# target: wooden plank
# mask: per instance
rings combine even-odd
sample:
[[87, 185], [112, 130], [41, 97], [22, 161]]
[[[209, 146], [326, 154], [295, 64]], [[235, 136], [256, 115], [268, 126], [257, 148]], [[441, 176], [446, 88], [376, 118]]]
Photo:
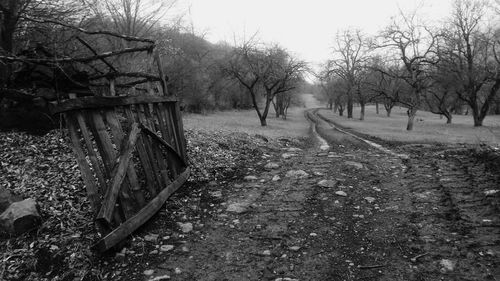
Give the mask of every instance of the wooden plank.
[[172, 136], [172, 140], [170, 143], [175, 149], [177, 153], [177, 154], [182, 155], [181, 152], [183, 151], [182, 148], [181, 140], [182, 132], [179, 133], [177, 130], [178, 127], [175, 123], [175, 109], [174, 104], [169, 104], [167, 105], [163, 104], [159, 104], [159, 107], [162, 108], [162, 111], [165, 116], [165, 119], [168, 120], [167, 123]]
[[154, 57], [156, 61], [158, 69], [158, 73], [160, 77], [161, 81], [160, 80], [162, 91], [163, 89], [163, 95], [165, 96], [169, 96], [168, 90], [167, 89], [167, 85], [164, 72], [163, 69], [162, 62], [158, 51], [157, 48], [154, 52]]
[[154, 132], [152, 130], [145, 126], [142, 126], [142, 130], [153, 138], [158, 142], [162, 144], [166, 149], [170, 151], [175, 158], [182, 166], [186, 167], [187, 165], [186, 163], [179, 153], [168, 143], [159, 136]]
[[81, 172], [82, 178], [86, 188], [88, 197], [91, 205], [95, 213], [100, 207], [100, 197], [96, 186], [95, 179], [92, 175], [91, 170], [86, 159], [86, 156], [81, 146], [80, 139], [78, 135], [76, 125], [75, 126], [76, 121], [74, 117], [68, 114], [66, 117], [68, 129], [70, 134], [70, 138], [72, 143], [72, 148], [73, 152], [76, 156], [76, 160]]
[[[160, 174], [161, 174], [166, 184], [170, 183], [171, 181], [168, 175], [168, 165], [165, 159], [165, 157], [161, 151], [160, 147], [158, 146], [156, 142], [152, 142], [152, 149], [156, 156], [160, 170]], [[146, 105], [140, 105], [143, 107], [144, 111], [143, 111], [145, 115], [148, 122], [149, 128], [155, 132], [158, 132], [159, 130], [158, 126], [155, 121], [151, 113], [149, 104], [144, 104]]]
[[56, 105], [51, 104], [50, 109], [52, 114], [60, 113], [72, 110], [93, 109], [111, 107], [123, 106], [137, 104], [156, 103], [173, 102], [177, 101], [177, 98], [169, 96], [170, 97], [162, 96], [141, 96], [119, 97], [102, 97], [92, 96], [90, 97], [84, 97], [76, 99], [71, 99], [63, 101]]
[[[128, 181], [126, 182], [125, 186], [122, 190], [122, 192], [128, 193], [129, 191], [127, 187], [130, 187], [130, 191], [132, 192], [135, 199], [139, 207], [145, 206], [145, 201], [134, 167], [133, 160], [131, 159], [128, 167], [127, 168], [127, 177]], [[105, 114], [106, 120], [111, 130], [115, 140], [115, 144], [118, 151], [121, 150], [122, 145], [121, 144], [122, 140], [124, 140], [124, 133], [121, 125], [117, 118], [115, 110], [106, 110], [104, 114]]]
[[[108, 175], [111, 175], [112, 170], [114, 166], [114, 162], [116, 158], [116, 153], [112, 145], [111, 139], [107, 131], [106, 126], [102, 117], [99, 110], [93, 110], [88, 112], [90, 121], [94, 125], [89, 127], [93, 133], [102, 158], [103, 158]], [[124, 196], [120, 196], [120, 202], [122, 206], [123, 212], [123, 216], [127, 218], [131, 217], [135, 212], [131, 202], [132, 200], [125, 194]], [[119, 224], [120, 220], [115, 223]]]
[[[144, 136], [144, 141], [147, 154], [153, 169], [153, 173], [156, 180], [156, 185], [157, 189], [150, 195], [154, 196], [158, 193], [162, 186], [166, 185], [166, 182], [163, 182], [163, 179], [160, 173], [160, 168], [154, 152], [153, 151], [153, 144], [152, 140], [150, 140], [148, 136]], [[146, 120], [145, 115], [140, 111], [144, 110], [142, 105], [136, 105], [136, 110], [137, 108], [136, 114], [140, 124], [145, 125], [143, 124], [148, 124], [148, 120]]]
[[[160, 107], [159, 109], [159, 104], [155, 104], [157, 105], [153, 105], [154, 110], [154, 114], [159, 122], [159, 126], [161, 134], [163, 139], [170, 144], [172, 143], [169, 139], [169, 138], [172, 134], [171, 126], [167, 126], [166, 119], [163, 111]], [[177, 177], [178, 173], [180, 167], [177, 165], [175, 161], [172, 161], [172, 158], [168, 154], [166, 160], [168, 166], [171, 173], [174, 178]], [[169, 128], [171, 129], [167, 129], [167, 127]]]
[[[186, 142], [184, 134], [183, 122], [180, 108], [180, 104], [179, 102], [175, 102], [173, 106], [175, 109], [173, 116], [173, 121], [176, 127], [176, 131], [179, 137], [180, 151], [179, 151], [181, 155], [187, 164], [188, 161], [186, 149]], [[169, 106], [171, 106], [170, 104], [169, 102]]]
[[[154, 195], [156, 194], [154, 184], [155, 186], [155, 179], [153, 173], [153, 167], [151, 162], [148, 156], [143, 135], [140, 135], [137, 141], [137, 147], [136, 145], [137, 150], [143, 169], [146, 179], [146, 187], [150, 193]], [[131, 106], [125, 106], [124, 110], [127, 117], [128, 125], [131, 126], [133, 122], [138, 122], [134, 116], [130, 107]]]
[[140, 211], [134, 216], [126, 221], [117, 228], [97, 242], [92, 248], [102, 252], [106, 251], [128, 236], [154, 215], [162, 207], [165, 202], [187, 179], [190, 173], [190, 169], [188, 167], [179, 177], [165, 188]]
[[133, 122], [131, 130], [129, 135], [125, 138], [126, 142], [123, 146], [116, 161], [116, 163], [111, 174], [111, 178], [112, 180], [110, 186], [107, 190], [105, 195], [99, 212], [97, 218], [99, 220], [103, 219], [110, 223], [113, 212], [122, 184], [127, 172], [127, 167], [129, 167], [129, 163], [132, 156], [132, 153], [135, 148], [135, 144], [141, 129], [139, 128], [137, 123]]
[[[78, 111], [74, 113], [74, 114], [83, 136], [87, 149], [88, 155], [92, 165], [92, 169], [93, 169], [98, 181], [100, 187], [98, 191], [100, 195], [104, 194], [107, 187], [105, 176], [110, 176], [105, 174], [102, 169], [93, 145], [91, 136], [86, 124], [82, 113]], [[97, 212], [97, 210], [94, 211]]]

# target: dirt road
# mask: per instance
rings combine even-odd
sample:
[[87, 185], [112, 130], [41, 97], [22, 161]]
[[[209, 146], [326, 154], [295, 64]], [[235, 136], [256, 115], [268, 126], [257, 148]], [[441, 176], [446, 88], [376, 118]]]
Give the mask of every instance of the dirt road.
[[[263, 143], [253, 159], [238, 173], [204, 185], [192, 186], [190, 190], [177, 195], [166, 219], [159, 219], [143, 233], [157, 233], [161, 242], [152, 243], [144, 242], [140, 257], [129, 264], [141, 264], [137, 267], [117, 266], [113, 279], [164, 280], [430, 280], [500, 280], [500, 249], [499, 192], [500, 182], [498, 153], [461, 146], [419, 145], [386, 145], [396, 153], [388, 154], [346, 134], [334, 130], [327, 122], [321, 121], [317, 130], [330, 144], [329, 150], [321, 150], [313, 137], [302, 141], [286, 139], [276, 142]], [[193, 225], [183, 230], [175, 221]], [[408, 159], [397, 157], [397, 153], [409, 155]], [[198, 199], [193, 199], [193, 193], [198, 193]]]

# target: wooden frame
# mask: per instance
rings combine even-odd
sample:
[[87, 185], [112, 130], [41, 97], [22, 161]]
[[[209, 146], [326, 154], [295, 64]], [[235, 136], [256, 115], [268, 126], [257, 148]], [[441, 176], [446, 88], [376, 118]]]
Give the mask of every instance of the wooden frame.
[[134, 96], [132, 97], [87, 97], [63, 101], [51, 108], [52, 112], [64, 114], [68, 128], [73, 151], [76, 157], [95, 217], [96, 227], [102, 238], [93, 246], [98, 251], [106, 251], [128, 236], [156, 213], [170, 196], [186, 181], [190, 173], [187, 162], [183, 129], [178, 102], [174, 97], [144, 96]]

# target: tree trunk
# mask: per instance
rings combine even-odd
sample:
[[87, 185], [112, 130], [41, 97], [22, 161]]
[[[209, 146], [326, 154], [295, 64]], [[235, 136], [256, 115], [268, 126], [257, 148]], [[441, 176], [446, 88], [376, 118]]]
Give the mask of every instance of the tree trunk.
[[392, 108], [391, 107], [387, 107], [386, 109], [387, 117], [390, 117], [391, 115]]
[[347, 112], [348, 118], [353, 118], [353, 98], [351, 94], [349, 94], [347, 104]]
[[416, 117], [417, 109], [415, 108], [411, 108], [407, 110], [408, 118], [407, 131], [411, 131], [413, 130], [415, 115]]
[[338, 103], [334, 102], [333, 112], [335, 113], [335, 111], [336, 113], [339, 108]]
[[341, 107], [338, 108], [339, 116], [343, 116], [344, 110], [344, 108], [339, 108]]
[[379, 103], [377, 102], [375, 103], [376, 107], [376, 113], [378, 116], [379, 112]]
[[360, 120], [363, 121], [365, 117], [365, 104], [366, 103], [362, 102], [360, 104], [361, 109], [360, 112]]
[[267, 126], [267, 122], [265, 117], [259, 116], [260, 122], [262, 127], [263, 126]]
[[447, 124], [451, 124], [452, 122], [452, 114], [450, 113], [448, 113], [445, 115], [447, 120], [446, 123]]

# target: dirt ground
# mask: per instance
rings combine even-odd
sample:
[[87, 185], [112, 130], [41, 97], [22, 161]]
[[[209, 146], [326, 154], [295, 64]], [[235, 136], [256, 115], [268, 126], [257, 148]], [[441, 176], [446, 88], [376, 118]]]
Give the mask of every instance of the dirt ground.
[[[455, 145], [383, 144], [395, 152], [407, 154], [408, 159], [382, 152], [338, 131], [323, 123], [317, 130], [331, 145], [327, 151], [320, 150], [314, 138], [298, 139], [284, 139], [263, 143], [253, 159], [243, 163], [241, 169], [209, 183], [188, 185], [172, 198], [172, 204], [134, 237], [121, 254], [112, 254], [102, 260], [105, 279], [125, 280], [399, 280], [500, 280], [500, 192], [500, 152], [484, 148]], [[190, 223], [194, 228], [181, 230], [179, 223]], [[152, 235], [157, 239], [144, 239]]]

